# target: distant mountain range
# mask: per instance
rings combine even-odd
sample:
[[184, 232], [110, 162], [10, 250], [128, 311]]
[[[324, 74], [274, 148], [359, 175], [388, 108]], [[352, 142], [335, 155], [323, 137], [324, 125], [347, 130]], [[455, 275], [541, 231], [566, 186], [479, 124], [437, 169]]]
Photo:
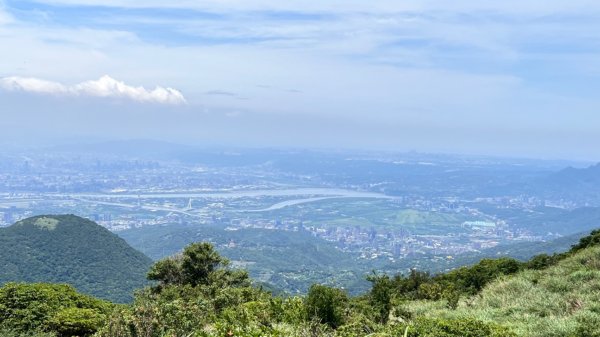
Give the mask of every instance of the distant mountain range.
[[0, 271], [0, 284], [11, 282], [36, 282], [67, 283], [75, 286], [78, 290], [98, 297], [116, 302], [128, 302], [132, 300], [133, 291], [146, 285], [145, 275], [152, 263], [151, 259], [131, 247], [122, 239], [92, 221], [72, 215], [47, 215], [33, 217], [20, 221], [9, 227], [0, 229], [0, 260], [2, 264]]
[[592, 185], [597, 187], [600, 186], [600, 163], [586, 168], [577, 168], [569, 167], [560, 171], [556, 173], [550, 177], [550, 182], [556, 185], [560, 185], [574, 187], [581, 185], [591, 186]]
[[600, 163], [586, 168], [577, 168], [569, 167], [552, 174], [545, 178], [537, 182], [534, 186], [534, 191], [544, 196], [551, 197], [557, 199], [573, 200], [581, 202], [586, 202], [592, 205], [598, 205], [600, 202]]

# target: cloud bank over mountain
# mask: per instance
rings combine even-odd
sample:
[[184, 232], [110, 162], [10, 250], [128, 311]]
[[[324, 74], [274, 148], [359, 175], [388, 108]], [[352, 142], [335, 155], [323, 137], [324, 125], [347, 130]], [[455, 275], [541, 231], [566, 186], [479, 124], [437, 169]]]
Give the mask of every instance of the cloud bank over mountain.
[[143, 103], [170, 104], [177, 105], [186, 103], [186, 99], [180, 91], [172, 88], [166, 88], [158, 86], [150, 91], [142, 86], [136, 87], [128, 85], [121, 81], [116, 80], [106, 74], [97, 80], [91, 80], [82, 82], [78, 84], [69, 86], [61, 83], [42, 79], [27, 77], [6, 77], [0, 79], [0, 88], [10, 91], [20, 91], [37, 94], [41, 94], [67, 96], [86, 96], [106, 98], [114, 98], [127, 99]]

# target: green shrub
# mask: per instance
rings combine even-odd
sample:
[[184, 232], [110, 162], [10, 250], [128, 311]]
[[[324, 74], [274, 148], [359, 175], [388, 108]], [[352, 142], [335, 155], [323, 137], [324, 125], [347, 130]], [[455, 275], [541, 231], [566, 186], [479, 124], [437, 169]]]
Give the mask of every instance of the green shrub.
[[230, 263], [229, 260], [219, 255], [212, 244], [208, 243], [193, 243], [186, 247], [181, 255], [166, 258], [155, 263], [150, 269], [147, 275], [148, 280], [159, 281], [161, 286], [176, 285], [190, 285], [194, 287], [201, 285], [208, 285], [217, 283], [226, 286], [247, 286], [250, 284], [247, 272], [227, 269]]
[[541, 254], [533, 257], [528, 261], [526, 263], [526, 268], [528, 269], [541, 270], [553, 265], [559, 260], [559, 256], [555, 255], [551, 256], [546, 254]]
[[463, 267], [441, 275], [435, 278], [436, 282], [444, 283], [456, 287], [456, 290], [465, 294], [475, 294], [480, 291], [483, 287], [500, 276], [514, 274], [522, 270], [522, 263], [512, 258], [500, 258], [498, 259], [484, 259], [472, 266]]
[[72, 308], [67, 308], [60, 311], [49, 320], [48, 325], [49, 329], [58, 333], [58, 335], [62, 337], [81, 336], [90, 336], [100, 329], [106, 320], [106, 315], [100, 313], [96, 310], [92, 309]]
[[577, 252], [586, 248], [587, 248], [600, 245], [600, 229], [596, 229], [598, 230], [593, 230], [589, 235], [582, 238], [580, 240], [577, 244], [572, 246], [571, 250], [567, 253], [572, 254], [573, 254]]
[[281, 313], [281, 321], [289, 324], [298, 325], [304, 322], [305, 315], [305, 310], [304, 299], [301, 297], [292, 297], [290, 298], [286, 298], [281, 300], [281, 307], [280, 311], [276, 311]]
[[388, 321], [391, 309], [392, 309], [392, 298], [393, 294], [392, 283], [388, 275], [378, 275], [374, 274], [367, 279], [373, 284], [369, 295], [369, 299], [371, 307], [374, 312], [375, 319], [379, 322], [384, 324]]
[[305, 305], [306, 314], [310, 320], [315, 319], [319, 321], [320, 323], [328, 325], [334, 329], [340, 326], [344, 323], [344, 313], [348, 303], [348, 298], [345, 292], [339, 289], [316, 284], [310, 287], [306, 300]]
[[440, 299], [441, 299], [444, 290], [441, 284], [437, 283], [424, 283], [419, 286], [418, 291], [418, 297], [422, 299], [424, 299], [436, 301]]
[[[95, 326], [99, 327], [105, 314], [111, 311], [113, 305], [95, 298], [77, 293], [73, 287], [67, 285], [45, 284], [25, 284], [9, 283], [0, 289], [0, 328], [24, 332], [42, 330], [52, 332], [58, 332], [59, 327], [55, 319], [66, 319], [65, 315], [72, 314], [73, 319], [76, 312], [64, 310], [73, 309], [83, 310], [87, 309], [92, 311], [79, 311], [79, 315], [85, 313], [90, 317], [93, 310], [94, 314]], [[65, 323], [74, 323], [64, 320]]]

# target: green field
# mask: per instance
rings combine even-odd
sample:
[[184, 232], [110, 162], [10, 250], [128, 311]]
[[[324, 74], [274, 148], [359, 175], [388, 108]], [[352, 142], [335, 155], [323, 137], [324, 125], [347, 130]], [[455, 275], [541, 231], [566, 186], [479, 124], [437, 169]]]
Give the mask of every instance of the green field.
[[430, 235], [448, 234], [450, 232], [462, 232], [460, 225], [466, 221], [482, 220], [480, 218], [465, 214], [415, 210], [402, 208], [393, 201], [382, 199], [363, 199], [346, 198], [342, 199], [329, 199], [291, 206], [267, 212], [255, 213], [245, 213], [249, 218], [262, 219], [301, 219], [305, 224], [312, 225], [345, 226], [403, 228], [415, 234]]

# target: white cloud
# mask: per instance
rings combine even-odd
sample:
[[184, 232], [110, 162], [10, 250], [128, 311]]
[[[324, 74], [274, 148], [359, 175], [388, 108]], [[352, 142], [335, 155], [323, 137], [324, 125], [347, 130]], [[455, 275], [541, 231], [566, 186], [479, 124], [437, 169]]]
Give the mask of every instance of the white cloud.
[[108, 98], [124, 98], [146, 103], [173, 104], [185, 104], [186, 100], [180, 91], [170, 88], [166, 88], [158, 86], [152, 90], [148, 90], [143, 87], [136, 87], [130, 86], [121, 81], [118, 81], [106, 75], [97, 80], [86, 81], [75, 85], [69, 86], [59, 83], [35, 78], [15, 77], [6, 77], [0, 79], [0, 88], [11, 91], [22, 91], [32, 93], [58, 95], [85, 96]]
[[34, 78], [12, 77], [7, 77], [0, 79], [0, 86], [6, 90], [17, 91], [24, 91], [36, 93], [49, 94], [65, 94], [69, 93], [69, 89], [60, 83]]

